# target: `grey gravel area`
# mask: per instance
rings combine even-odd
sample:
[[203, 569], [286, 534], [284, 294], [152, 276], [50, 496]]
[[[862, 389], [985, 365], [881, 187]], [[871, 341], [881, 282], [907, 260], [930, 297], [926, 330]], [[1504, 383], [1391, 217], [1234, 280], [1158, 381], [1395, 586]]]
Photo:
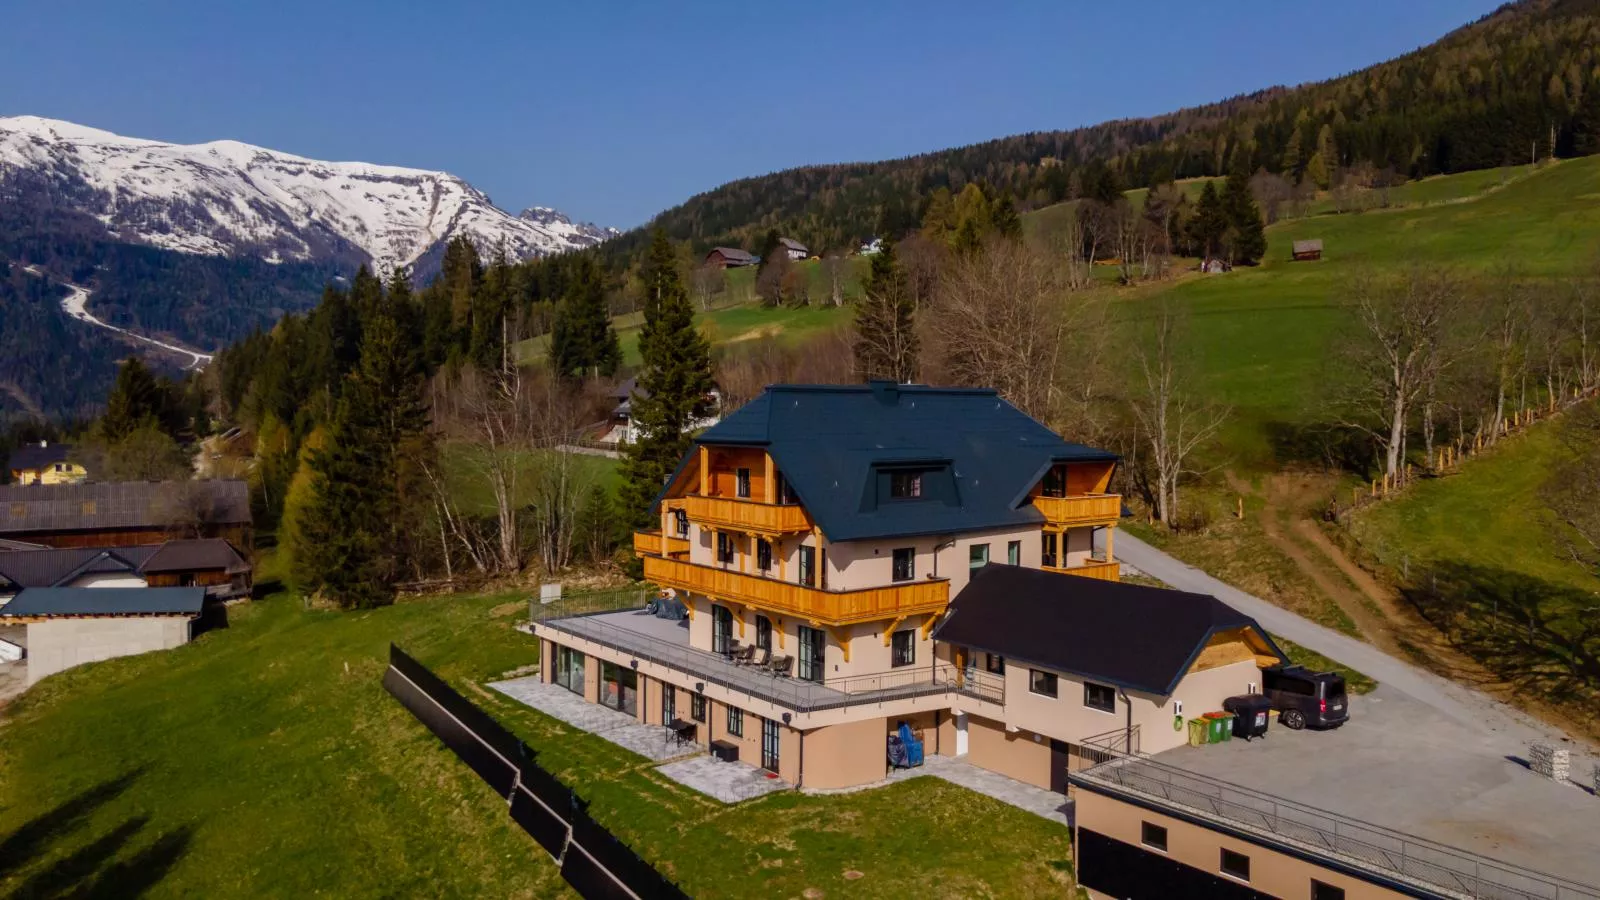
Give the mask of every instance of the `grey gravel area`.
[[657, 767], [657, 771], [673, 780], [725, 803], [734, 803], [752, 799], [789, 788], [793, 786], [776, 777], [770, 777], [766, 771], [740, 762], [724, 762], [708, 755], [701, 755]]
[[677, 741], [669, 730], [661, 726], [641, 724], [633, 717], [600, 705], [586, 702], [583, 698], [555, 684], [546, 684], [534, 677], [489, 683], [488, 687], [576, 728], [595, 734], [624, 748], [652, 760], [661, 761], [683, 757], [687, 748]]

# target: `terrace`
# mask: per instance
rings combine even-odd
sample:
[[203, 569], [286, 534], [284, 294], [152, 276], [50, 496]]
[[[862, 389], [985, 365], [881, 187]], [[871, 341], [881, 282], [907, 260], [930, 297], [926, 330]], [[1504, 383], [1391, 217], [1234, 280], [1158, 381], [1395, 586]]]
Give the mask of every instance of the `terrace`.
[[533, 624], [534, 632], [559, 641], [562, 635], [589, 641], [801, 713], [953, 693], [1003, 704], [1004, 682], [987, 673], [962, 670], [943, 661], [880, 673], [848, 676], [818, 683], [738, 665], [725, 657], [691, 648], [686, 622], [659, 618], [639, 608], [544, 619]]

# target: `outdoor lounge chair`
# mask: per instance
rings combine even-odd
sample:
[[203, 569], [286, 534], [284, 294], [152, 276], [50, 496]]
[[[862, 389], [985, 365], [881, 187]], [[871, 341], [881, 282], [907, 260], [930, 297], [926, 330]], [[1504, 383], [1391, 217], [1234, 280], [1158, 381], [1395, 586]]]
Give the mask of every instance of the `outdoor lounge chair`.
[[740, 647], [732, 654], [732, 661], [737, 665], [747, 665], [751, 662], [755, 655], [756, 649], [755, 645], [751, 644]]
[[790, 675], [794, 660], [793, 656], [785, 655], [774, 658], [771, 662], [769, 668], [773, 675], [787, 677]]
[[768, 668], [772, 658], [770, 648], [755, 648], [755, 652], [751, 658], [746, 661], [746, 664], [764, 670]]

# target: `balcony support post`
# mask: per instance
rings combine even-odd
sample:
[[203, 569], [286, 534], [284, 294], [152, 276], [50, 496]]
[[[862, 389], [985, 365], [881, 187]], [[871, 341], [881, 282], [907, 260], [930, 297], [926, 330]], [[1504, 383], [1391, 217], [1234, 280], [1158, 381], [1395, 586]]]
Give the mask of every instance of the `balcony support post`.
[[926, 621], [920, 627], [920, 632], [922, 639], [927, 639], [931, 633], [933, 628], [943, 615], [943, 611], [928, 614]]
[[889, 647], [891, 644], [892, 634], [907, 617], [906, 615], [900, 615], [888, 623], [885, 627], [882, 633], [882, 642], [884, 647]]
[[1105, 548], [1106, 562], [1111, 562], [1115, 561], [1113, 549], [1116, 525], [1107, 525], [1105, 532]]
[[746, 611], [747, 607], [743, 604], [728, 603], [727, 605], [738, 626], [738, 636], [741, 640], [745, 638]]
[[701, 496], [711, 496], [711, 487], [709, 481], [709, 449], [702, 444], [699, 449], [699, 465], [700, 477], [699, 492]]
[[764, 454], [764, 499], [767, 504], [776, 504], [776, 488], [774, 476], [774, 462], [769, 452]]
[[[828, 628], [841, 648], [843, 661], [848, 664], [851, 656], [850, 626], [830, 626]], [[819, 623], [813, 621], [814, 625]]]

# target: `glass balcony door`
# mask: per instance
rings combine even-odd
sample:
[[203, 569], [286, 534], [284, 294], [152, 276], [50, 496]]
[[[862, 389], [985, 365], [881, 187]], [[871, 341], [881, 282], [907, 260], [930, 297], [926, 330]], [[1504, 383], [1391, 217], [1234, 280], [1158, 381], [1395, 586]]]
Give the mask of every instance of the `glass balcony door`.
[[726, 607], [719, 605], [712, 605], [712, 651], [717, 654], [726, 655], [732, 652], [732, 618], [731, 611]]
[[798, 678], [820, 683], [824, 678], [826, 635], [822, 630], [800, 625], [799, 630]]

